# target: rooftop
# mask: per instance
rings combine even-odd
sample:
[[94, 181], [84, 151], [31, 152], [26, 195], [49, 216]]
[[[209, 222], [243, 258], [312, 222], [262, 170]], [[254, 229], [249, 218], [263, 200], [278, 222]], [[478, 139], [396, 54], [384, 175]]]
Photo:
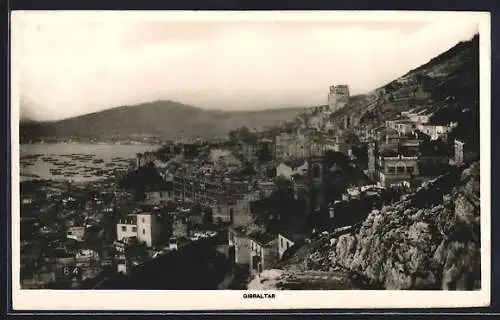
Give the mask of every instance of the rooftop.
[[279, 235], [295, 242], [303, 241], [304, 240], [310, 236], [310, 234], [302, 231], [295, 231], [287, 230], [285, 231], [281, 231], [280, 230]]
[[135, 215], [127, 215], [126, 217], [119, 219], [118, 224], [124, 224], [135, 225], [137, 222], [137, 216]]
[[304, 159], [296, 159], [292, 160], [281, 162], [288, 166], [292, 168], [297, 168], [307, 163], [308, 162]]
[[230, 226], [228, 227], [229, 231], [230, 231], [239, 235], [246, 235], [246, 229], [244, 227], [240, 226]]
[[265, 246], [269, 244], [269, 242], [270, 242], [276, 239], [276, 236], [272, 235], [268, 233], [256, 232], [255, 232], [251, 234], [250, 233], [249, 238], [256, 242], [260, 245]]

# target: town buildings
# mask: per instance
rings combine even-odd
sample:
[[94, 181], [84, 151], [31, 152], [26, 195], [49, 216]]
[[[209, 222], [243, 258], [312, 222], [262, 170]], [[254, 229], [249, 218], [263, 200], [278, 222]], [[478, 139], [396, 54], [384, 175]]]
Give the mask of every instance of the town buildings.
[[426, 138], [418, 131], [411, 131], [397, 130], [398, 123], [392, 122], [387, 122], [388, 127], [384, 128], [379, 132], [378, 139], [371, 141], [368, 145], [368, 168], [367, 173], [370, 178], [377, 181], [382, 187], [400, 186], [404, 185], [408, 186], [424, 177], [429, 177], [438, 174], [446, 169], [450, 156], [448, 151], [444, 142], [440, 140], [430, 140]]
[[74, 227], [70, 227], [67, 232], [67, 237], [78, 241], [83, 241], [83, 240], [85, 233], [85, 229], [87, 229], [83, 226], [72, 226]]
[[276, 159], [283, 160], [287, 160], [297, 158], [302, 158], [306, 156], [306, 144], [307, 142], [305, 136], [302, 134], [294, 134], [282, 133], [279, 135], [277, 135], [275, 139], [276, 143], [276, 149], [275, 153], [276, 155]]
[[287, 232], [280, 232], [278, 235], [278, 255], [279, 259], [282, 259], [285, 252], [290, 248], [297, 244], [301, 244], [307, 237], [307, 234], [303, 233]]
[[309, 166], [307, 160], [303, 159], [299, 159], [299, 160], [292, 161], [282, 162], [276, 167], [276, 177], [280, 176], [284, 177], [289, 180], [291, 179], [293, 175], [299, 174], [301, 175], [306, 174]]
[[250, 270], [252, 274], [260, 274], [263, 270], [270, 269], [275, 265], [278, 260], [278, 241], [276, 237], [266, 233], [256, 232], [248, 236], [250, 241]]
[[251, 255], [250, 257], [251, 249], [250, 251], [251, 246], [249, 237], [245, 233], [244, 228], [231, 226], [228, 229], [228, 242], [229, 246], [228, 251], [228, 256], [230, 261], [234, 261], [235, 263], [249, 266]]
[[460, 166], [467, 162], [471, 160], [474, 154], [471, 149], [471, 146], [463, 141], [455, 139], [453, 148], [454, 150], [454, 155], [453, 159], [450, 160], [451, 164]]
[[258, 142], [256, 138], [248, 138], [243, 140], [238, 143], [238, 152], [241, 156], [243, 160], [252, 163], [257, 159], [257, 153], [259, 146]]
[[172, 236], [178, 239], [181, 238], [187, 238], [189, 235], [189, 230], [187, 222], [187, 219], [184, 217], [180, 217], [176, 216], [173, 220], [172, 227]]
[[145, 192], [145, 202], [146, 204], [157, 205], [165, 204], [169, 201], [173, 200], [175, 198], [173, 197], [174, 193], [173, 190], [156, 190], [154, 191], [149, 191]]
[[380, 154], [378, 160], [378, 166], [379, 170], [378, 175], [378, 180], [381, 186], [386, 187], [391, 187], [405, 185], [410, 185], [411, 181], [414, 177], [418, 177], [419, 173], [418, 169], [419, 165], [418, 161], [419, 159], [417, 155], [410, 155], [406, 156], [396, 152], [392, 152], [389, 150]]

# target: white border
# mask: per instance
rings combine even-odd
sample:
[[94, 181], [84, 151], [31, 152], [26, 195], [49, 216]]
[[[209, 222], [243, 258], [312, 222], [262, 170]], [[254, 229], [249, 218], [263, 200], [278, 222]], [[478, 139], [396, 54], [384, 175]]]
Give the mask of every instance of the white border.
[[[426, 308], [487, 306], [490, 302], [490, 273], [491, 267], [490, 218], [490, 83], [491, 53], [490, 14], [481, 12], [387, 12], [383, 11], [289, 12], [157, 12], [90, 11], [88, 16], [90, 20], [103, 18], [125, 20], [144, 20], [145, 16], [152, 21], [222, 21], [226, 22], [247, 21], [386, 21], [417, 21], [433, 20], [443, 17], [454, 17], [458, 19], [463, 15], [476, 16], [479, 24], [480, 42], [480, 56], [481, 178], [481, 248], [482, 290], [467, 292], [427, 291], [269, 291], [276, 294], [276, 299], [242, 299], [243, 293], [252, 293], [247, 291], [100, 291], [21, 290], [19, 280], [19, 257], [20, 253], [19, 232], [19, 98], [19, 75], [16, 71], [16, 46], [14, 38], [11, 44], [11, 98], [12, 172], [12, 295], [13, 309], [17, 311], [28, 310], [149, 310], [154, 311], [187, 310], [309, 309], [324, 308]], [[70, 19], [83, 13], [76, 11], [53, 11], [54, 19]], [[16, 22], [33, 14], [29, 12], [13, 12], [12, 17]]]

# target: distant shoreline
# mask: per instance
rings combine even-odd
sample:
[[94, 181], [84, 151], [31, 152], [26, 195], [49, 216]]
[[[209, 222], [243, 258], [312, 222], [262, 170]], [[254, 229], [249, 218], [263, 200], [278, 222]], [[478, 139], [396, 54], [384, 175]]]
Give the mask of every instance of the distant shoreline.
[[101, 141], [97, 142], [87, 141], [73, 141], [69, 142], [63, 141], [65, 142], [57, 141], [37, 141], [35, 142], [20, 142], [19, 145], [35, 145], [48, 144], [55, 145], [53, 144], [70, 145], [84, 144], [93, 145], [132, 145], [130, 146], [137, 145], [147, 145], [156, 146], [156, 145], [160, 146], [163, 144], [160, 142], [141, 142], [131, 141], [133, 142], [125, 141], [118, 142], [108, 141]]

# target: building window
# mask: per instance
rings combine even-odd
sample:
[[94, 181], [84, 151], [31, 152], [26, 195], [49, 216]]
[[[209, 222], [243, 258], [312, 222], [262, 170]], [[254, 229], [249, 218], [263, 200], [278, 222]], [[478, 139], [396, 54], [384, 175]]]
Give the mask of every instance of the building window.
[[412, 166], [408, 166], [407, 169], [407, 173], [414, 173], [414, 167]]
[[126, 226], [122, 226], [121, 229], [121, 231], [125, 232], [126, 230]]
[[133, 226], [132, 228], [132, 232], [137, 232], [137, 227]]
[[397, 173], [404, 173], [405, 171], [405, 167], [403, 166], [398, 166], [397, 169]]
[[388, 166], [387, 168], [387, 172], [390, 173], [390, 174], [395, 173], [395, 167], [391, 166]]
[[281, 247], [284, 247], [283, 242], [283, 238], [280, 238], [280, 241]]
[[146, 218], [142, 217], [142, 223], [145, 223], [145, 219]]
[[142, 229], [142, 234], [145, 235], [146, 231], [145, 229]]

